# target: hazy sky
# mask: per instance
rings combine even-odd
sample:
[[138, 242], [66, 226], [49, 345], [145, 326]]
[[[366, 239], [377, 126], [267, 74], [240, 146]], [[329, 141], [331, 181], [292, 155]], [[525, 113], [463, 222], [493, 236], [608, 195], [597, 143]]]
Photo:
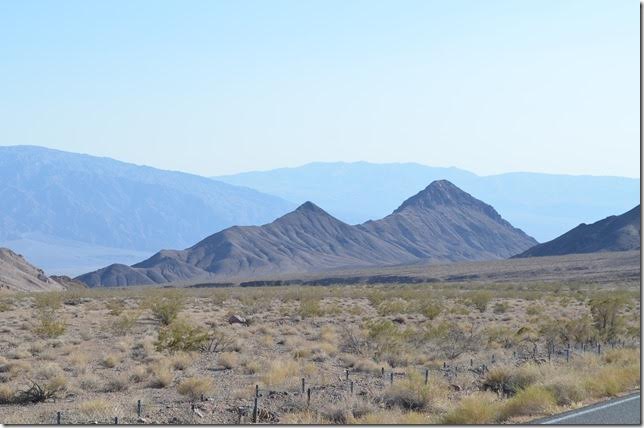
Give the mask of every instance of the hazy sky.
[[396, 0], [194, 1], [24, 1], [0, 1], [0, 145], [30, 144], [117, 158], [126, 161], [208, 175], [298, 165], [312, 161], [417, 162], [435, 166], [456, 166], [484, 174], [523, 170], [578, 174], [639, 176], [639, 2], [635, 0], [573, 1]]

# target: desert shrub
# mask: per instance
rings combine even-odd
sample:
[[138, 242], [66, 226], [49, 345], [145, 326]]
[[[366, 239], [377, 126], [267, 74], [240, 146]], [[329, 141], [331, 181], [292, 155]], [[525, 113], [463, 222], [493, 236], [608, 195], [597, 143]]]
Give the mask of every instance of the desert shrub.
[[227, 369], [232, 369], [238, 366], [239, 362], [239, 358], [237, 353], [229, 352], [224, 352], [219, 355], [218, 361], [221, 366]]
[[171, 324], [177, 317], [184, 305], [184, 299], [182, 294], [177, 290], [173, 290], [162, 293], [151, 298], [147, 303], [147, 305], [150, 309], [153, 315], [161, 324], [166, 326]]
[[396, 409], [385, 409], [363, 416], [356, 421], [357, 424], [374, 425], [422, 425], [435, 424], [439, 421], [432, 419], [432, 416], [420, 412], [412, 411], [407, 411]]
[[36, 382], [32, 380], [29, 388], [17, 392], [14, 397], [13, 401], [20, 404], [45, 402], [46, 400], [58, 398], [60, 394], [66, 390], [67, 386], [67, 379], [63, 376], [58, 376], [43, 382]]
[[499, 417], [501, 405], [494, 394], [488, 393], [475, 393], [464, 398], [450, 411], [442, 418], [441, 423], [450, 425], [487, 424], [491, 424], [496, 423]]
[[114, 333], [118, 335], [124, 335], [130, 332], [134, 327], [139, 319], [140, 313], [139, 311], [129, 311], [120, 314], [111, 324], [111, 328]]
[[543, 313], [543, 307], [540, 305], [536, 304], [532, 304], [528, 306], [527, 306], [525, 311], [527, 315], [532, 316], [534, 316], [539, 315]]
[[543, 386], [533, 385], [520, 391], [513, 397], [506, 401], [501, 410], [501, 419], [505, 420], [512, 417], [521, 416], [533, 416], [541, 414], [548, 411], [555, 403], [555, 399], [551, 392], [546, 389]]
[[0, 384], [0, 404], [9, 404], [13, 401], [14, 395], [15, 393], [14, 388], [7, 384]]
[[87, 375], [79, 379], [78, 384], [81, 389], [85, 391], [92, 392], [98, 391], [100, 387], [100, 380], [97, 376], [93, 375]]
[[54, 310], [59, 309], [62, 305], [63, 299], [63, 295], [58, 292], [45, 292], [43, 293], [36, 293], [33, 298], [36, 309], [41, 310]]
[[293, 378], [298, 376], [299, 370], [298, 364], [292, 360], [278, 360], [270, 362], [264, 373], [262, 373], [261, 378], [262, 382], [267, 386], [276, 386], [283, 385]]
[[423, 379], [418, 373], [412, 372], [402, 380], [395, 382], [385, 390], [382, 399], [386, 406], [391, 407], [396, 407], [408, 410], [425, 410], [430, 409], [435, 399], [446, 396], [446, 391], [442, 384], [435, 381], [425, 384]]
[[456, 358], [466, 352], [480, 349], [482, 338], [480, 334], [475, 328], [473, 324], [467, 325], [450, 321], [446, 321], [439, 324], [433, 325], [426, 329], [423, 335], [424, 340], [433, 341], [441, 353], [450, 359]]
[[311, 298], [303, 298], [300, 303], [299, 309], [298, 311], [299, 315], [303, 318], [308, 318], [321, 316], [324, 313], [321, 308], [319, 299]]
[[201, 327], [191, 325], [188, 321], [181, 319], [177, 319], [170, 324], [159, 329], [156, 345], [157, 350], [184, 351], [194, 351], [200, 349], [206, 345], [210, 338], [209, 334]]
[[373, 412], [375, 407], [370, 403], [363, 400], [349, 399], [339, 403], [335, 403], [330, 405], [324, 406], [320, 412], [324, 418], [328, 423], [344, 425], [355, 423], [357, 418], [363, 417]]
[[596, 397], [614, 396], [639, 384], [640, 370], [639, 364], [622, 367], [610, 366], [601, 368], [588, 375], [583, 381], [583, 385], [585, 389], [591, 396]]
[[164, 388], [170, 385], [174, 381], [174, 376], [167, 364], [159, 363], [154, 366], [150, 368], [151, 379], [149, 386], [153, 388]]
[[405, 346], [410, 336], [414, 334], [412, 331], [399, 329], [391, 320], [385, 319], [377, 319], [367, 322], [365, 325], [367, 332], [367, 336], [369, 340], [369, 346], [375, 350], [376, 354], [381, 356], [400, 352]]
[[214, 385], [212, 379], [207, 377], [190, 377], [181, 382], [177, 387], [177, 392], [182, 395], [188, 396], [193, 401], [198, 399], [202, 394], [206, 394], [212, 391]]
[[401, 298], [394, 298], [382, 302], [377, 306], [377, 310], [380, 315], [384, 316], [405, 313], [408, 311], [410, 305], [407, 301]]
[[134, 383], [138, 383], [142, 382], [148, 378], [149, 374], [145, 368], [141, 366], [137, 366], [130, 371], [128, 375], [129, 379], [129, 381]]
[[480, 291], [476, 291], [468, 293], [467, 298], [468, 303], [482, 313], [486, 311], [488, 305], [492, 297], [492, 295], [489, 291], [481, 290]]
[[0, 300], [0, 313], [9, 311], [10, 310], [13, 308], [13, 305], [11, 301], [7, 299], [2, 299], [4, 300]]
[[93, 399], [95, 400], [86, 401], [78, 405], [76, 409], [80, 414], [89, 419], [99, 419], [112, 418], [113, 408], [113, 404], [107, 400], [103, 399]]
[[506, 313], [509, 307], [508, 303], [504, 302], [497, 302], [493, 307], [493, 312], [496, 314], [501, 314]]
[[101, 365], [106, 368], [113, 368], [120, 363], [121, 359], [118, 355], [115, 354], [111, 354], [106, 356], [101, 360]]
[[41, 310], [38, 316], [36, 326], [33, 332], [38, 336], [46, 338], [55, 338], [65, 333], [66, 325], [53, 310]]
[[172, 367], [176, 370], [185, 370], [194, 362], [195, 358], [193, 354], [185, 352], [177, 352], [172, 358]]
[[540, 378], [540, 374], [538, 368], [529, 364], [518, 368], [514, 367], [494, 367], [488, 372], [483, 382], [483, 386], [485, 390], [489, 390], [500, 393], [511, 395], [522, 389], [526, 388], [534, 383]]
[[247, 360], [242, 363], [243, 373], [246, 374], [254, 374], [258, 373], [261, 369], [261, 365], [259, 361], [255, 360]]
[[128, 375], [124, 374], [120, 374], [120, 375], [109, 377], [104, 387], [104, 392], [118, 392], [125, 391], [128, 389], [130, 381]]
[[419, 310], [420, 313], [430, 320], [434, 320], [435, 318], [439, 316], [443, 309], [443, 307], [441, 303], [434, 301], [425, 301], [420, 305]]
[[601, 337], [606, 340], [613, 340], [620, 333], [623, 328], [623, 317], [619, 316], [619, 312], [625, 304], [625, 298], [620, 294], [602, 294], [592, 298], [589, 303], [593, 322]]
[[550, 379], [544, 382], [544, 388], [552, 394], [557, 405], [566, 406], [584, 400], [587, 395], [579, 379], [577, 374], [569, 374]]
[[118, 316], [125, 310], [126, 306], [124, 300], [120, 299], [110, 299], [105, 302], [105, 306], [111, 316]]

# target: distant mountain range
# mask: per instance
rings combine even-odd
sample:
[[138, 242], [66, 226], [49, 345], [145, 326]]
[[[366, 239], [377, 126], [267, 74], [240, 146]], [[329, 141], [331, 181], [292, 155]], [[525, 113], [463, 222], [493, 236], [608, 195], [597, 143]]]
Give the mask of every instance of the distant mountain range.
[[117, 261], [131, 263], [162, 248], [182, 248], [215, 231], [236, 224], [252, 225], [265, 223], [293, 209], [296, 205], [280, 198], [247, 188], [228, 184], [193, 175], [134, 165], [114, 160], [30, 146], [0, 147], [0, 244], [18, 250], [48, 272], [77, 274]]
[[245, 186], [278, 196], [298, 204], [311, 199], [327, 209], [329, 213], [350, 224], [362, 223], [370, 219], [382, 218], [396, 208], [399, 202], [432, 181], [442, 179], [448, 180], [475, 197], [491, 204], [504, 218], [541, 242], [553, 239], [582, 222], [588, 222], [627, 210], [639, 202], [639, 179], [616, 177], [559, 175], [520, 172], [488, 176], [479, 176], [467, 171], [455, 168], [439, 168], [410, 163], [375, 164], [364, 162], [350, 163], [312, 163], [299, 167], [215, 177], [219, 180], [232, 184]]
[[437, 261], [481, 260], [506, 258], [532, 247], [536, 241], [506, 221], [490, 206], [476, 199], [444, 179], [432, 183], [421, 192], [408, 199], [391, 214], [380, 220], [367, 222], [361, 225], [351, 226], [335, 218], [311, 202], [306, 202], [295, 210], [264, 226], [231, 227], [208, 237], [186, 250], [165, 250], [140, 263], [130, 266], [115, 264], [76, 278], [90, 286], [120, 286], [227, 278], [248, 278], [263, 275], [317, 272], [337, 268], [393, 265], [423, 261]]
[[614, 215], [588, 225], [583, 223], [559, 237], [551, 241], [537, 245], [516, 256], [517, 258], [524, 257], [552, 256], [557, 255], [600, 252], [609, 251], [618, 251], [639, 250], [641, 241], [641, 214], [640, 205], [617, 217]]

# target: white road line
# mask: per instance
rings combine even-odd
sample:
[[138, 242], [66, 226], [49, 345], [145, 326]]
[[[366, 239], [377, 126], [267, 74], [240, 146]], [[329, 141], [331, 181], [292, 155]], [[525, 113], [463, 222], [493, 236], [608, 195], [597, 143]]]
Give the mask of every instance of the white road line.
[[641, 398], [639, 394], [638, 395], [612, 402], [596, 407], [584, 410], [544, 422], [541, 424], [553, 424], [567, 419], [586, 414], [590, 413], [607, 408], [620, 404], [633, 400]]

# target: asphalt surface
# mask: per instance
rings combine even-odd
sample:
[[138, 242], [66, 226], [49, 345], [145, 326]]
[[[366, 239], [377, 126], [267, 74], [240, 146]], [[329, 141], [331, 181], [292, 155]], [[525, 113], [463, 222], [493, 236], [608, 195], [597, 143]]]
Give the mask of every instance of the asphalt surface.
[[641, 425], [641, 407], [640, 392], [637, 393], [607, 401], [550, 417], [531, 422], [534, 424], [551, 424], [574, 425], [601, 425], [605, 424], [614, 425]]

